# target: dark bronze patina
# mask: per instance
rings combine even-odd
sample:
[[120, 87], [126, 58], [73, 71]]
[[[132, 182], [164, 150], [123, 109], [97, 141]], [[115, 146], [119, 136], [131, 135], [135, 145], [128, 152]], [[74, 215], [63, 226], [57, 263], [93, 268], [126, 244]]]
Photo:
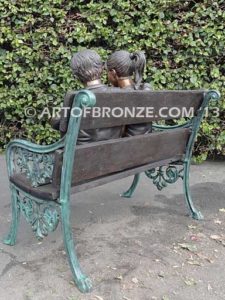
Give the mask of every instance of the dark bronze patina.
[[[119, 50], [121, 51], [116, 51], [110, 55], [107, 61], [108, 78], [112, 85], [117, 86], [123, 89], [132, 90], [151, 90], [151, 86], [148, 84], [143, 84], [142, 82], [144, 69], [146, 64], [146, 59], [145, 55], [143, 51], [132, 53], [127, 52], [129, 51]], [[126, 136], [132, 136], [142, 134], [150, 133], [152, 130], [152, 123], [142, 123], [140, 124], [133, 124], [126, 126], [124, 134]], [[131, 78], [134, 77], [134, 79]]]
[[[84, 86], [88, 90], [95, 92], [99, 91], [116, 90], [116, 88], [112, 89], [105, 85], [101, 82], [101, 78], [103, 70], [103, 63], [100, 56], [93, 50], [87, 50], [80, 51], [73, 55], [71, 63], [71, 66], [74, 77], [80, 81]], [[77, 141], [78, 144], [82, 144], [91, 142], [104, 140], [121, 137], [121, 133], [122, 127], [112, 127], [107, 128], [102, 128], [86, 130], [80, 130]], [[61, 114], [61, 118], [54, 123], [58, 124], [53, 128], [61, 130], [62, 137], [67, 131], [70, 114], [68, 113], [66, 117], [62, 116], [65, 110], [63, 109]], [[71, 108], [73, 103], [74, 97], [75, 96], [74, 92], [68, 92], [64, 99], [63, 108]]]

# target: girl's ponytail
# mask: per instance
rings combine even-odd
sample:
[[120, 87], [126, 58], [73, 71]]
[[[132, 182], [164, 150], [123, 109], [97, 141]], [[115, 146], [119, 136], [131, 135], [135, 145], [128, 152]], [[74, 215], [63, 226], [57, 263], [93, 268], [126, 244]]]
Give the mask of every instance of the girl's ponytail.
[[143, 51], [139, 51], [130, 54], [130, 58], [133, 62], [134, 72], [134, 81], [135, 85], [134, 86], [135, 90], [137, 90], [139, 89], [142, 82], [143, 77], [144, 69], [146, 65], [146, 59], [145, 54]]

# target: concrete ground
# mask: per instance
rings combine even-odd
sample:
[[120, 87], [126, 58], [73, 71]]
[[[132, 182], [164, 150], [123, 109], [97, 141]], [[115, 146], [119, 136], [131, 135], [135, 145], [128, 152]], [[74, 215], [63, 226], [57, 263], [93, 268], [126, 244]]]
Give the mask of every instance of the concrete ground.
[[[93, 292], [87, 295], [82, 295], [74, 286], [64, 250], [60, 227], [52, 234], [42, 242], [38, 242], [34, 237], [30, 227], [22, 220], [20, 227], [17, 244], [13, 247], [0, 244], [0, 300], [137, 300], [148, 300], [153, 299], [168, 300], [204, 300], [225, 299], [225, 179], [225, 161], [218, 162], [207, 162], [199, 166], [193, 165], [191, 169], [191, 190], [195, 204], [201, 210], [205, 217], [205, 221], [195, 221], [188, 217], [182, 192], [181, 180], [159, 192], [148, 178], [142, 176], [141, 183], [132, 199], [126, 199], [120, 198], [119, 193], [129, 186], [131, 178], [119, 181], [78, 194], [72, 197], [72, 224], [76, 241], [78, 255], [83, 269], [91, 278], [94, 286]], [[0, 210], [0, 236], [2, 237], [7, 233], [10, 223], [10, 197], [4, 157], [0, 155], [0, 189], [1, 193]]]

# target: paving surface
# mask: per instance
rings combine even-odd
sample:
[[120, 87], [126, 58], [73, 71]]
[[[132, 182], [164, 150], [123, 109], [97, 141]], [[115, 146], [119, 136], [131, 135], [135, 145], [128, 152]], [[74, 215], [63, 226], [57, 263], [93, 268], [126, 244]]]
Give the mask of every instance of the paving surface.
[[[191, 169], [191, 190], [195, 204], [201, 210], [205, 217], [204, 221], [195, 221], [188, 217], [183, 195], [181, 181], [159, 192], [149, 180], [142, 175], [141, 183], [132, 199], [121, 199], [119, 193], [128, 187], [132, 178], [128, 178], [72, 196], [72, 222], [78, 255], [83, 269], [91, 277], [94, 287], [93, 293], [83, 296], [74, 286], [64, 250], [60, 227], [41, 243], [35, 239], [30, 228], [22, 218], [20, 226], [17, 244], [13, 247], [0, 244], [0, 300], [137, 300], [148, 300], [153, 299], [168, 300], [204, 300], [225, 299], [225, 161], [218, 162], [207, 162], [199, 166], [193, 165]], [[11, 216], [10, 209], [10, 197], [6, 172], [4, 156], [0, 156], [0, 189], [1, 193], [0, 210], [0, 236], [2, 237], [7, 233], [10, 223]]]

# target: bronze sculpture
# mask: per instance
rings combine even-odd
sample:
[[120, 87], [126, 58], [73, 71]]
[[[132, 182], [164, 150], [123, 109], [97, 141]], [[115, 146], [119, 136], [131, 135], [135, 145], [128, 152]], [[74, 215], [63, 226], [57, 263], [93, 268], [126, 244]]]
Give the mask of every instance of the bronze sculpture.
[[[108, 72], [108, 78], [112, 85], [123, 89], [146, 90], [151, 90], [151, 86], [148, 84], [143, 84], [142, 82], [144, 69], [146, 64], [146, 60], [145, 55], [143, 51], [139, 51], [134, 53], [129, 53], [128, 51], [120, 50], [116, 51], [110, 55], [106, 63]], [[127, 125], [125, 131], [125, 136], [130, 136], [148, 133], [152, 131], [152, 127], [151, 123], [146, 124], [145, 122], [141, 124]], [[134, 77], [134, 80], [131, 78]]]
[[[93, 50], [88, 49], [77, 52], [73, 56], [71, 62], [71, 66], [74, 77], [80, 81], [86, 89], [96, 91], [113, 91], [122, 89], [147, 90], [151, 90], [151, 85], [142, 82], [144, 69], [146, 64], [146, 60], [144, 52], [140, 51], [132, 53], [122, 50], [116, 51], [110, 55], [107, 61], [106, 66], [108, 73], [108, 78], [113, 87], [109, 87], [101, 82], [101, 77], [104, 69], [102, 61], [98, 53]], [[152, 131], [152, 127], [151, 123], [142, 123], [140, 124], [132, 124], [128, 125], [122, 131], [122, 128], [105, 128], [90, 130], [80, 130], [77, 142], [79, 144], [122, 137], [123, 136], [130, 136], [149, 133]], [[52, 121], [53, 128], [60, 130], [61, 134], [65, 135], [68, 126], [69, 118], [69, 113], [66, 117], [62, 117], [63, 110], [61, 113], [61, 118]], [[63, 109], [71, 108], [74, 97], [74, 93], [68, 92], [65, 97], [63, 105]]]
[[[94, 91], [108, 91], [109, 87], [101, 82], [101, 76], [104, 68], [101, 58], [96, 51], [87, 49], [78, 52], [73, 55], [71, 63], [71, 66], [74, 77], [79, 80], [83, 84], [85, 89]], [[77, 141], [78, 144], [81, 144], [110, 139], [117, 138], [121, 136], [122, 127], [114, 127], [112, 128], [105, 128], [84, 130], [80, 130]], [[63, 135], [66, 133], [68, 125], [69, 117], [69, 113], [66, 118], [62, 118], [56, 122], [61, 133]], [[71, 108], [73, 103], [74, 95], [68, 92], [64, 99], [63, 108]], [[117, 88], [110, 88], [113, 91]], [[57, 128], [57, 126], [54, 127]]]

